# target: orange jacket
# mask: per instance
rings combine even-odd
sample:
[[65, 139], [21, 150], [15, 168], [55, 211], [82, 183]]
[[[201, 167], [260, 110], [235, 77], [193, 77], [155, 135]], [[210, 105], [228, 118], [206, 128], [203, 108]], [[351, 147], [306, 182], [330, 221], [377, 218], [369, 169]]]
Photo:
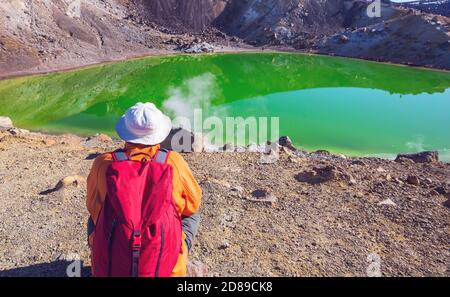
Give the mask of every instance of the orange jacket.
[[[179, 214], [185, 216], [190, 216], [198, 211], [200, 205], [202, 193], [201, 189], [194, 177], [188, 165], [181, 155], [172, 151], [169, 155], [167, 163], [173, 167], [173, 198]], [[112, 161], [112, 157], [111, 153], [105, 153], [96, 158], [94, 162], [90, 173], [87, 180], [87, 193], [86, 206], [95, 224], [106, 196], [107, 191], [106, 178], [106, 170]], [[183, 232], [182, 239], [182, 250], [179, 255], [177, 263], [172, 273], [172, 276], [183, 276], [186, 274], [187, 266], [188, 250], [185, 242], [186, 236]], [[152, 158], [159, 149], [160, 145], [149, 146], [137, 145], [139, 144], [125, 143], [125, 149], [130, 156], [139, 153], [144, 153], [148, 155]], [[134, 160], [140, 160], [146, 156], [141, 154], [130, 158]]]

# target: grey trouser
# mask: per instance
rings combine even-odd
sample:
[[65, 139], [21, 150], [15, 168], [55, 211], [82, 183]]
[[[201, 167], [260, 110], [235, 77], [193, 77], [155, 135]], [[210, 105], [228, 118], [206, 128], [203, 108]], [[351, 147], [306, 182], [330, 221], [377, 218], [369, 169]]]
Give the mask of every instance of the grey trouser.
[[[191, 250], [193, 243], [193, 242], [198, 231], [198, 229], [201, 219], [200, 215], [198, 212], [190, 216], [182, 216], [182, 229], [186, 235], [186, 239], [185, 241], [189, 252]], [[91, 217], [89, 217], [87, 225], [87, 233], [88, 237], [95, 229], [95, 225]]]

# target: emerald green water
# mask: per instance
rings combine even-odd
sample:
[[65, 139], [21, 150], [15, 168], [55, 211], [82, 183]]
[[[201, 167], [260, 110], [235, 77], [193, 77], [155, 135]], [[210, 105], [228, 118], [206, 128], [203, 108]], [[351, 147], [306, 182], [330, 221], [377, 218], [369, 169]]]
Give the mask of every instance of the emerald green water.
[[57, 133], [70, 132], [85, 135], [100, 133], [115, 135], [114, 128], [115, 122], [126, 109], [138, 101], [151, 101], [172, 115], [189, 115], [192, 108], [203, 107], [205, 115], [213, 115], [223, 118], [227, 116], [280, 117], [280, 135], [289, 135], [298, 146], [308, 150], [324, 149], [354, 155], [372, 155], [389, 157], [399, 152], [413, 152], [423, 150], [439, 150], [443, 159], [450, 160], [450, 73], [338, 58], [295, 54], [264, 53], [260, 54], [226, 54], [191, 56], [185, 55], [147, 58], [105, 65], [74, 71], [0, 81], [0, 115], [8, 115], [18, 127]]

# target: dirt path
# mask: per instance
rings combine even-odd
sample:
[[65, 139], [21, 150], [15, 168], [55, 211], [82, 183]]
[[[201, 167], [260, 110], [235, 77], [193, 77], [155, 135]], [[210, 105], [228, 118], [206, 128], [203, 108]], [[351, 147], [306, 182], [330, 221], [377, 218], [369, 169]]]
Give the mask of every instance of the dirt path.
[[[259, 276], [366, 275], [367, 267], [379, 260], [382, 275], [449, 276], [449, 233], [450, 211], [444, 204], [450, 197], [450, 163], [416, 163], [406, 159], [400, 162], [369, 158], [347, 158], [322, 154], [294, 154], [282, 147], [279, 162], [262, 165], [259, 153], [197, 153], [184, 155], [204, 191], [202, 210], [203, 222], [190, 259], [206, 266], [212, 276]], [[85, 224], [88, 215], [85, 209], [85, 180], [95, 155], [119, 147], [120, 143], [99, 137], [88, 140], [74, 136], [53, 136], [30, 133], [20, 134], [13, 135], [7, 131], [0, 132], [0, 276], [63, 276], [72, 254], [79, 255], [84, 264], [83, 275], [89, 275], [89, 255], [86, 243]], [[78, 175], [78, 187], [72, 184], [56, 189], [56, 185], [62, 178]]]

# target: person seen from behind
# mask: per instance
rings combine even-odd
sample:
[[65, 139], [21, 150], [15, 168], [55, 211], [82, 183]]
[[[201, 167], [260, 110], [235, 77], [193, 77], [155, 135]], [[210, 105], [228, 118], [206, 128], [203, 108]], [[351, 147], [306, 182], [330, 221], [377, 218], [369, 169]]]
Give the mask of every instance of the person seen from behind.
[[87, 181], [87, 194], [86, 205], [90, 215], [88, 226], [88, 239], [91, 250], [92, 276], [141, 276], [145, 277], [162, 276], [185, 276], [187, 271], [188, 252], [190, 250], [200, 222], [199, 210], [202, 192], [187, 163], [179, 153], [162, 149], [160, 145], [168, 136], [172, 127], [171, 120], [151, 103], [137, 103], [122, 116], [116, 126], [117, 135], [126, 142], [123, 148], [114, 152], [104, 153], [95, 159]]

